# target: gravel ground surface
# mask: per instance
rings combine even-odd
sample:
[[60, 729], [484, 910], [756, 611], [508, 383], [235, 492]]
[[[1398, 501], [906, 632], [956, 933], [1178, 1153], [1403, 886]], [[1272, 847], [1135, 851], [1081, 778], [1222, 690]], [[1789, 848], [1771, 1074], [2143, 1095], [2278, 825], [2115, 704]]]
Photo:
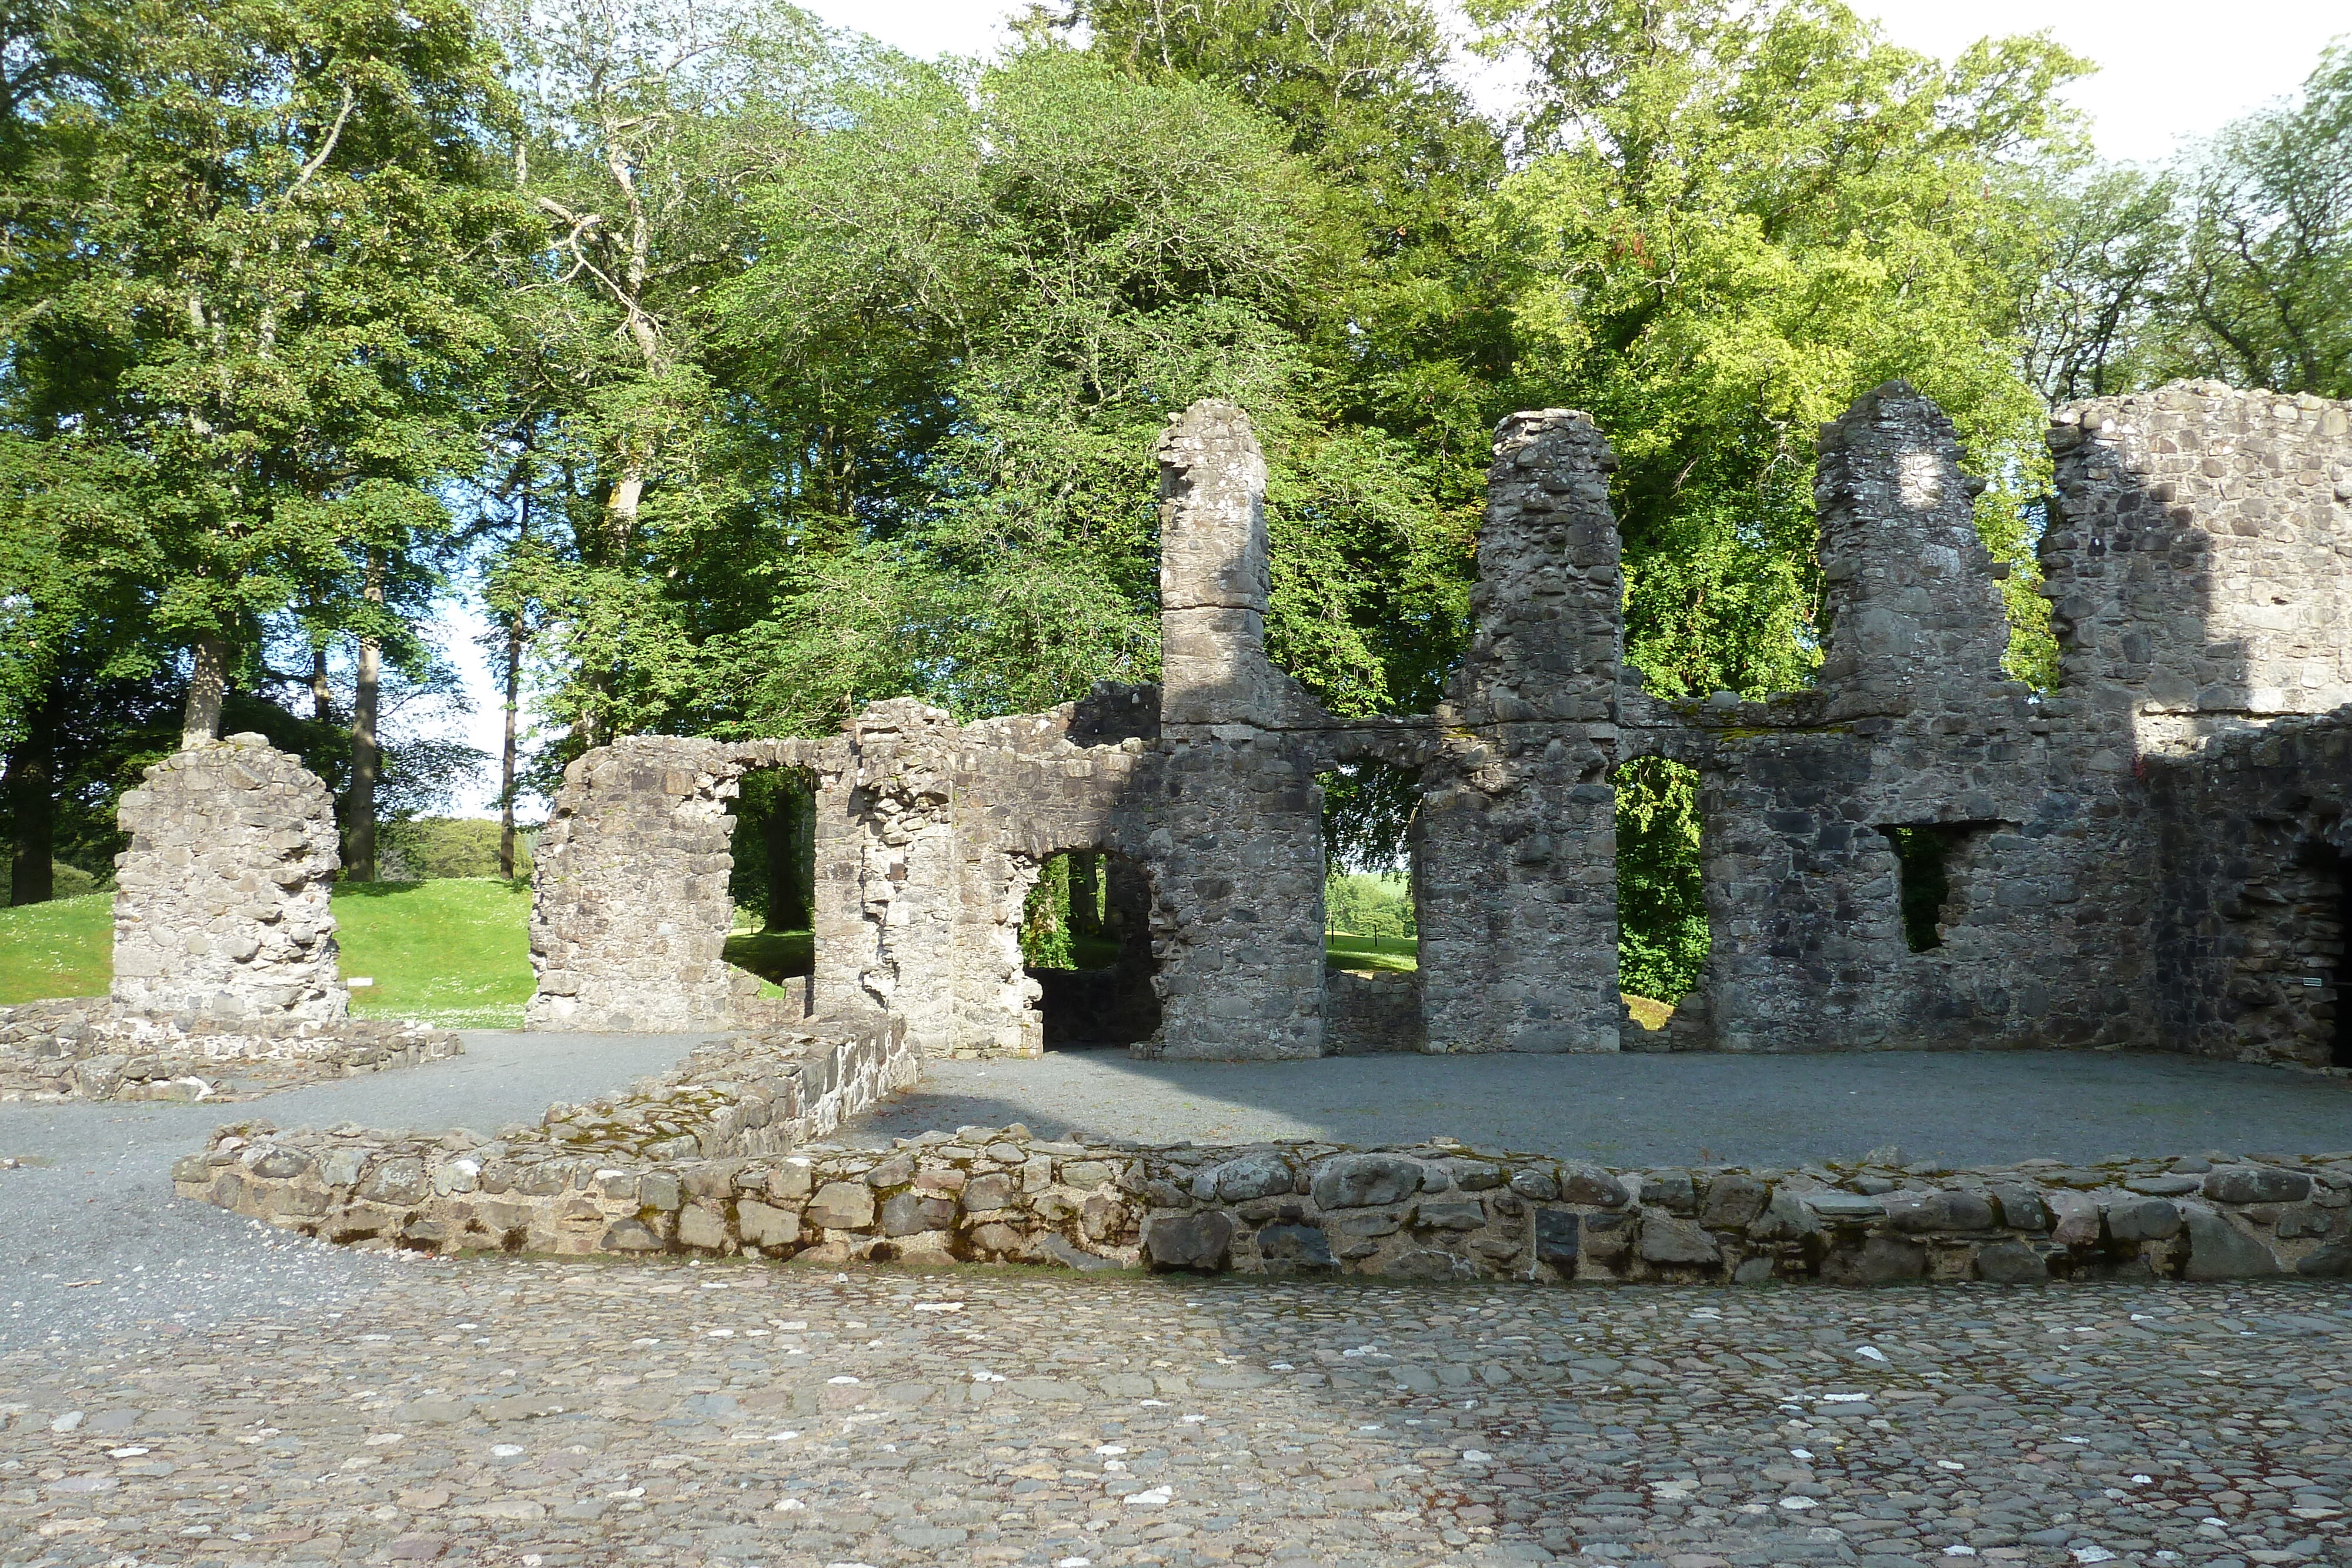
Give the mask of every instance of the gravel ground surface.
[[1373, 1056], [1259, 1064], [1141, 1061], [1116, 1051], [1069, 1051], [1024, 1061], [928, 1062], [919, 1090], [860, 1125], [869, 1133], [905, 1135], [929, 1128], [1023, 1122], [1037, 1132], [1156, 1142], [1238, 1143], [1301, 1135], [1357, 1144], [1407, 1144], [1447, 1134], [1475, 1146], [1634, 1166], [1694, 1164], [1790, 1165], [1896, 1144], [1914, 1155], [1961, 1166], [2043, 1156], [2082, 1161], [2119, 1154], [2179, 1155], [2210, 1150], [2317, 1152], [2352, 1147], [2352, 1080], [2168, 1056], [2060, 1052], [1899, 1052], [1845, 1055]]
[[1543, 1563], [1673, 1568], [1794, 1564], [2344, 1563], [2352, 1305], [2342, 1290], [2306, 1285], [1883, 1291], [1391, 1287], [750, 1266], [605, 1266], [499, 1260], [392, 1263], [373, 1291], [185, 1332], [147, 1323], [0, 1355], [0, 1563], [457, 1563], [551, 1565], [1261, 1564], [1324, 1568]]
[[462, 1031], [468, 1053], [446, 1061], [300, 1088], [229, 1107], [139, 1103], [55, 1105], [0, 1104], [0, 1155], [34, 1162], [0, 1174], [0, 1346], [156, 1319], [198, 1327], [240, 1313], [333, 1306], [373, 1277], [365, 1260], [337, 1249], [309, 1249], [206, 1205], [175, 1200], [168, 1175], [171, 1161], [201, 1145], [220, 1121], [263, 1115], [286, 1127], [351, 1121], [379, 1126], [471, 1127], [487, 1134], [508, 1121], [536, 1121], [551, 1101], [600, 1092], [666, 1068], [705, 1036], [583, 1036]]
[[[170, 1197], [166, 1167], [217, 1119], [204, 1106], [0, 1107], [0, 1152], [54, 1162], [0, 1173], [0, 1564], [677, 1564], [681, 1567], [1273, 1563], [1284, 1568], [1465, 1568], [1559, 1561], [1591, 1568], [1776, 1568], [1780, 1563], [2352, 1564], [2352, 1292], [2319, 1283], [1839, 1291], [1317, 1284], [971, 1270], [940, 1271], [356, 1256]], [[2145, 1058], [1373, 1060], [1225, 1070], [1071, 1056], [1024, 1064], [941, 1064], [910, 1123], [1028, 1120], [1101, 1135], [1244, 1137], [1310, 1131], [1369, 1141], [1435, 1133], [1636, 1164], [1696, 1155], [1784, 1159], [1898, 1139], [1948, 1158], [2347, 1143], [2343, 1083]], [[460, 1061], [288, 1092], [255, 1107], [280, 1122], [464, 1124], [485, 1129], [667, 1065], [689, 1040], [479, 1035]]]

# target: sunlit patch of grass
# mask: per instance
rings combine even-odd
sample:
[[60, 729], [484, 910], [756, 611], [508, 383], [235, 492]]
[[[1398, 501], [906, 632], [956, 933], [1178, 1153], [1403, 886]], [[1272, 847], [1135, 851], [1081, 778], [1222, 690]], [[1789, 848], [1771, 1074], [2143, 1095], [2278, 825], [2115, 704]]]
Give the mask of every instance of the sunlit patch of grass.
[[352, 989], [352, 1011], [361, 1017], [414, 1019], [444, 1028], [517, 1028], [534, 986], [526, 930], [531, 894], [527, 880], [447, 878], [409, 883], [339, 883], [332, 894], [342, 976], [373, 978], [373, 986]]
[[1328, 932], [1324, 935], [1328, 963], [1330, 967], [1361, 971], [1381, 970], [1412, 973], [1418, 969], [1418, 945], [1415, 937], [1367, 936]]
[[1634, 1019], [1646, 1031], [1654, 1031], [1664, 1027], [1675, 1012], [1675, 1004], [1621, 991], [1621, 998]]
[[111, 980], [111, 894], [100, 893], [0, 909], [0, 1006], [47, 998], [98, 996], [108, 992]]

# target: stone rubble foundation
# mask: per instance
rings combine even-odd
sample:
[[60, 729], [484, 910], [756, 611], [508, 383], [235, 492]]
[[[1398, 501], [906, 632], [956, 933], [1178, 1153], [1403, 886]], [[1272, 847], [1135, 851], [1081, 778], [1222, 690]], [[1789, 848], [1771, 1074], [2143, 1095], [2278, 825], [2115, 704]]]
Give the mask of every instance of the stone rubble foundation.
[[330, 1021], [282, 1017], [223, 1019], [194, 1014], [154, 1015], [120, 1006], [107, 997], [46, 1000], [0, 1009], [0, 1102], [133, 1101], [152, 1100], [232, 1103], [305, 1083], [419, 1064], [463, 1054], [457, 1035], [415, 1022], [341, 1018]]
[[2050, 1159], [1955, 1171], [1881, 1150], [1861, 1160], [1778, 1169], [1719, 1167], [1619, 1171], [1549, 1158], [1478, 1153], [1451, 1141], [1369, 1151], [1304, 1139], [1236, 1148], [1042, 1140], [1023, 1126], [927, 1133], [887, 1151], [803, 1142], [913, 1081], [916, 1056], [902, 1026], [834, 1041], [790, 1033], [732, 1040], [701, 1052], [667, 1076], [583, 1107], [552, 1106], [541, 1126], [504, 1128], [497, 1138], [230, 1124], [173, 1170], [178, 1193], [331, 1242], [440, 1252], [736, 1256], [810, 1261], [1000, 1262], [1277, 1275], [1349, 1274], [1396, 1280], [1699, 1283], [2219, 1280], [2275, 1275], [2352, 1277], [2352, 1151], [2315, 1156], [2215, 1155], [2070, 1166]]

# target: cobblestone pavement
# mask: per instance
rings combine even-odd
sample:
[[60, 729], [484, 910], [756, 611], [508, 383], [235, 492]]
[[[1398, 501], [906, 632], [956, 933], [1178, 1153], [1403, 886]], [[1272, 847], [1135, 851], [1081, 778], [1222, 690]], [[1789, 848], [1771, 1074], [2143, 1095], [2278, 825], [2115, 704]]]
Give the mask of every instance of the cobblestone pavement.
[[1408, 1144], [1444, 1134], [1476, 1146], [1627, 1166], [1706, 1164], [1790, 1165], [1893, 1145], [1952, 1165], [2253, 1149], [2315, 1152], [2352, 1146], [2352, 1079], [2168, 1055], [2027, 1051], [1880, 1052], [1829, 1055], [1636, 1054], [1345, 1057], [1277, 1063], [1150, 1061], [1097, 1051], [1053, 1052], [1034, 1061], [929, 1061], [919, 1090], [860, 1124], [866, 1132], [906, 1135], [936, 1126], [1024, 1124], [1084, 1139], [1243, 1143], [1296, 1136], [1363, 1145]]
[[1388, 1287], [1030, 1273], [488, 1260], [374, 1260], [375, 1287], [325, 1313], [301, 1304], [191, 1333], [147, 1322], [0, 1354], [0, 1563], [23, 1564], [442, 1563], [536, 1564], [1286, 1564], [1297, 1568], [1546, 1563], [1688, 1568], [1795, 1563], [2346, 1563], [2352, 1464], [2352, 1295], [2327, 1286], [1967, 1288], [1885, 1291]]

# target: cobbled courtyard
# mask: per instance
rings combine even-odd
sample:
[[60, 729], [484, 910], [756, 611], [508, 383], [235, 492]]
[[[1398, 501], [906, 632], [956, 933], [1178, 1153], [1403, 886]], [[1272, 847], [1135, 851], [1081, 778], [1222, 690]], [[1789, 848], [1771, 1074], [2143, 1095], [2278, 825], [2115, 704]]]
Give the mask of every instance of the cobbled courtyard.
[[378, 1287], [326, 1317], [296, 1301], [198, 1333], [132, 1328], [0, 1360], [9, 1424], [0, 1477], [0, 1559], [17, 1563], [1023, 1564], [1664, 1564], [1667, 1568], [1789, 1563], [2345, 1563], [2352, 1301], [2327, 1286], [1744, 1291], [1253, 1284], [1041, 1274], [385, 1260]]
[[[0, 1565], [369, 1563], [783, 1565], [1360, 1564], [1371, 1568], [1543, 1563], [1662, 1568], [1796, 1563], [2352, 1563], [2344, 1498], [2352, 1472], [2352, 1292], [2328, 1282], [1896, 1289], [1429, 1286], [971, 1269], [949, 1270], [354, 1255], [172, 1197], [166, 1169], [219, 1114], [202, 1106], [0, 1107], [0, 1153], [31, 1157], [0, 1177]], [[585, 1075], [617, 1082], [673, 1057], [678, 1042], [487, 1038], [457, 1061], [277, 1094], [257, 1106], [287, 1124], [357, 1113], [434, 1126], [518, 1117]], [[1843, 1119], [1822, 1132], [1841, 1146], [1871, 1130]]]

